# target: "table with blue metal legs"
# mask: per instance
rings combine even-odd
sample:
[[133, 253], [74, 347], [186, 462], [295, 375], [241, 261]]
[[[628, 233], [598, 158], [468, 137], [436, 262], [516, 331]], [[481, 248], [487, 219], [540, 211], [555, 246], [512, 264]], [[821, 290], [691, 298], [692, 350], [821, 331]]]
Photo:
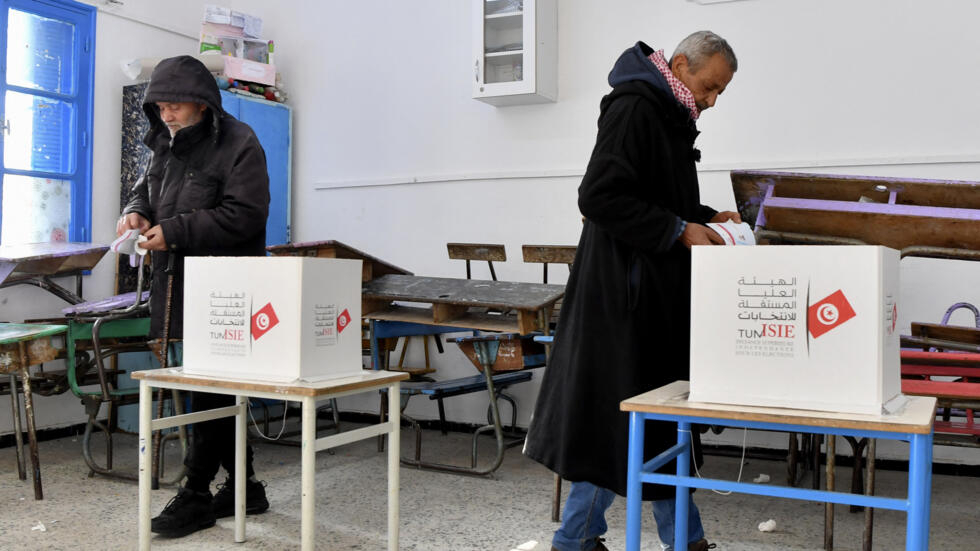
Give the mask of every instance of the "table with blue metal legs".
[[[936, 399], [931, 397], [908, 397], [904, 406], [892, 415], [870, 415], [692, 402], [688, 400], [689, 382], [678, 381], [623, 401], [619, 409], [630, 414], [627, 496], [627, 551], [638, 551], [640, 547], [642, 483], [652, 483], [676, 486], [675, 541], [686, 541], [690, 488], [698, 488], [897, 510], [907, 512], [906, 551], [928, 551], [932, 457], [932, 435]], [[908, 494], [906, 498], [895, 498], [701, 478], [690, 475], [691, 427], [696, 424], [717, 425], [753, 429], [822, 434], [832, 438], [838, 435], [907, 441], [910, 445]], [[646, 460], [643, 456], [644, 426], [646, 420], [674, 422], [678, 425], [678, 443], [656, 457]], [[676, 458], [676, 474], [658, 473], [654, 471]]]

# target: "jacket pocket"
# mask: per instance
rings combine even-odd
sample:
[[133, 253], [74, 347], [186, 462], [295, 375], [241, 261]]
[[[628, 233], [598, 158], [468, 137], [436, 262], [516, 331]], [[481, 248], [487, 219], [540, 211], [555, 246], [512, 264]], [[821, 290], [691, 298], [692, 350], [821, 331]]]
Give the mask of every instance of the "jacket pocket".
[[190, 169], [186, 174], [184, 182], [176, 199], [176, 214], [183, 214], [202, 209], [209, 209], [216, 206], [219, 198], [221, 183], [218, 179], [211, 177], [196, 169]]

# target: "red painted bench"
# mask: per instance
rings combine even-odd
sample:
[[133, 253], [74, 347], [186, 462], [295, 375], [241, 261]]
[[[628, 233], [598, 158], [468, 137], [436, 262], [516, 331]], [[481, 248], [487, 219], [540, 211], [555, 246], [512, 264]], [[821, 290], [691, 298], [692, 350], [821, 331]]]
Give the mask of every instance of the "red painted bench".
[[[938, 408], [944, 419], [935, 421], [935, 434], [972, 435], [972, 441], [959, 441], [964, 444], [980, 445], [980, 427], [974, 415], [974, 409], [980, 407], [980, 354], [956, 352], [901, 351], [902, 392], [909, 395], [932, 396], [939, 398]], [[964, 411], [963, 417], [952, 418], [950, 410], [955, 407]], [[939, 376], [940, 380], [932, 379]]]

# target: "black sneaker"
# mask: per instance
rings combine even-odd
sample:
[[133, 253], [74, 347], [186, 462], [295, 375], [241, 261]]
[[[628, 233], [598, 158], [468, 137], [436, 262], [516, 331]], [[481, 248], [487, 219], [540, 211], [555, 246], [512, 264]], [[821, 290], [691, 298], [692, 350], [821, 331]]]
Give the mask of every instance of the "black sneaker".
[[161, 513], [151, 521], [151, 531], [166, 537], [182, 537], [202, 529], [210, 527], [215, 525], [215, 518], [212, 508], [212, 494], [208, 492], [198, 492], [187, 488], [181, 487], [175, 497], [171, 499]]
[[[229, 478], [226, 482], [217, 486], [217, 491], [214, 497], [212, 506], [215, 518], [222, 518], [234, 515], [234, 481]], [[246, 480], [246, 514], [260, 514], [269, 509], [269, 503], [265, 494], [265, 481], [253, 481]]]

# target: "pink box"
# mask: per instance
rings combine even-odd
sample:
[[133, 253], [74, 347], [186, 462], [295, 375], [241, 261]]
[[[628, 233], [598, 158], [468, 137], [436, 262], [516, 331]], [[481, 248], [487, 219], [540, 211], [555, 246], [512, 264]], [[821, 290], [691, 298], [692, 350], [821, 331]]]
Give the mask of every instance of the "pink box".
[[274, 86], [275, 82], [276, 70], [275, 65], [257, 62], [245, 59], [227, 56], [222, 56], [224, 60], [224, 66], [223, 75], [233, 79], [240, 80]]

